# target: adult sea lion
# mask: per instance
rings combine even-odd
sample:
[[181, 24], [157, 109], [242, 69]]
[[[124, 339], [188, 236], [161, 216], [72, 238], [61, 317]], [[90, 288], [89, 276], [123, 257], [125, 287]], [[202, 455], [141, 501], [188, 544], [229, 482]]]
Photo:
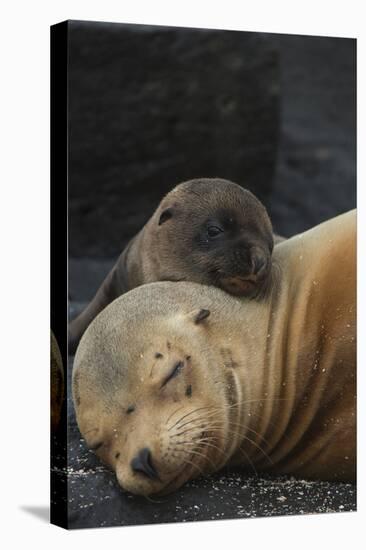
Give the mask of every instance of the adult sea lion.
[[187, 284], [155, 284], [136, 290], [112, 304], [91, 326], [83, 340], [75, 360], [74, 395], [79, 425], [88, 442], [116, 471], [122, 485], [134, 492], [147, 493], [172, 490], [201, 470], [205, 473], [226, 463], [247, 463], [256, 468], [311, 477], [351, 480], [355, 466], [354, 400], [355, 388], [355, 213], [350, 213], [324, 224], [277, 247], [272, 290], [269, 300], [259, 303], [240, 301], [212, 288]]
[[214, 287], [184, 282], [177, 283], [163, 282], [146, 285], [135, 289], [116, 300], [97, 317], [84, 334], [76, 353], [73, 376], [73, 396], [79, 428], [88, 445], [115, 471], [119, 482], [124, 489], [137, 494], [168, 493], [194, 477], [215, 471], [227, 464], [239, 464], [260, 471], [294, 475], [302, 478], [352, 481], [355, 477], [356, 320], [356, 214], [353, 210], [277, 245], [273, 255], [273, 269], [270, 295], [263, 301], [251, 301], [234, 297]]
[[130, 241], [105, 279], [88, 307], [69, 325], [69, 352], [74, 353], [81, 336], [94, 317], [116, 298], [131, 289], [146, 283], [157, 281], [190, 281], [217, 286], [232, 294], [257, 297], [263, 294], [270, 271], [273, 242], [272, 226], [265, 207], [251, 192], [228, 180], [203, 178], [182, 183], [166, 195], [153, 215], [139, 233]]

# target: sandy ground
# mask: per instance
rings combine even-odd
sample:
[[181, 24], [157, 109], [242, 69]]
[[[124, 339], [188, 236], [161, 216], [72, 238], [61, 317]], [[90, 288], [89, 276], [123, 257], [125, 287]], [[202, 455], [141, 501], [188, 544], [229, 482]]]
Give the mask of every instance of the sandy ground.
[[[69, 528], [77, 528], [179, 522], [302, 514], [356, 511], [356, 486], [351, 484], [300, 480], [290, 477], [272, 477], [260, 475], [253, 471], [246, 471], [237, 468], [224, 470], [208, 478], [199, 478], [187, 484], [174, 494], [155, 499], [148, 499], [131, 495], [122, 491], [115, 478], [114, 473], [102, 465], [93, 452], [87, 448], [77, 426], [71, 394], [72, 357], [69, 363], [68, 400], [68, 471], [56, 468], [53, 473], [61, 483], [67, 483], [67, 500], [69, 508]], [[72, 311], [76, 313], [76, 308], [72, 306]]]

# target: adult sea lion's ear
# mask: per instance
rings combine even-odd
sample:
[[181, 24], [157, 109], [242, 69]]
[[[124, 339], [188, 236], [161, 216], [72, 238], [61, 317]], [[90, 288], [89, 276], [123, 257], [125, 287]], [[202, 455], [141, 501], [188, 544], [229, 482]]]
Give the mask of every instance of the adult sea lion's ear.
[[199, 309], [201, 310], [196, 310], [190, 314], [191, 317], [195, 325], [196, 324], [197, 325], [202, 323], [209, 317], [210, 313], [210, 311], [206, 309]]
[[160, 216], [158, 225], [161, 225], [173, 217], [173, 212], [172, 208], [166, 208], [168, 209], [164, 209]]

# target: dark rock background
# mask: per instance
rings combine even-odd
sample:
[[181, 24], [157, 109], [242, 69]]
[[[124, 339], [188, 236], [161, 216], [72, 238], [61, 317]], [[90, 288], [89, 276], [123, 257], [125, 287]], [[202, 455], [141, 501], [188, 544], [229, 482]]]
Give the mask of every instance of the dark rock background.
[[114, 257], [148, 219], [164, 194], [181, 181], [204, 176], [218, 176], [234, 180], [253, 190], [264, 200], [270, 192], [276, 159], [279, 125], [279, 67], [277, 50], [261, 34], [204, 30], [71, 22], [69, 26], [69, 98], [70, 126], [69, 193], [70, 256]]
[[280, 35], [269, 35], [270, 42], [277, 45], [280, 57], [281, 93], [280, 138], [276, 171], [268, 206], [275, 226], [278, 232], [288, 236], [298, 233], [356, 206], [356, 41], [349, 39]]
[[113, 258], [150, 216], [164, 194], [181, 181], [191, 178], [217, 176], [230, 179], [250, 189], [264, 201], [270, 212], [276, 229], [288, 236], [305, 229], [354, 206], [356, 198], [355, 149], [356, 122], [355, 81], [356, 41], [349, 39], [281, 35], [79, 22], [69, 22], [69, 251], [72, 258]]
[[[75, 315], [93, 295], [121, 249], [150, 216], [164, 194], [181, 180], [200, 176], [216, 176], [228, 178], [249, 188], [266, 204], [277, 232], [289, 236], [354, 207], [356, 203], [355, 40], [346, 39], [75, 22], [69, 23], [69, 112], [70, 116], [69, 165], [69, 276], [70, 315]], [[233, 471], [220, 473], [212, 478], [193, 482], [160, 504], [122, 494], [113, 477], [86, 448], [77, 428], [71, 398], [68, 407], [69, 439], [69, 475], [56, 469], [52, 474], [68, 485], [70, 527], [116, 525], [352, 510], [356, 509], [356, 491], [353, 485], [252, 477], [254, 472]]]

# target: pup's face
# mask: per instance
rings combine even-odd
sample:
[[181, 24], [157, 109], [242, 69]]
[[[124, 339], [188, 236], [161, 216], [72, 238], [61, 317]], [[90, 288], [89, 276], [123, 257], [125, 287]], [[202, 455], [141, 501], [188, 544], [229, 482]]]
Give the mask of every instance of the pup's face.
[[[272, 226], [264, 206], [250, 193], [235, 184], [221, 180], [215, 180], [215, 185], [204, 180], [204, 184], [183, 184], [167, 196], [161, 204], [156, 221], [158, 219], [157, 236], [162, 244], [161, 248], [167, 251], [161, 262], [161, 278], [167, 280], [187, 280], [217, 286], [232, 294], [253, 297], [259, 294], [269, 276], [271, 268], [271, 256], [273, 248]], [[179, 190], [181, 200], [175, 198]]]

